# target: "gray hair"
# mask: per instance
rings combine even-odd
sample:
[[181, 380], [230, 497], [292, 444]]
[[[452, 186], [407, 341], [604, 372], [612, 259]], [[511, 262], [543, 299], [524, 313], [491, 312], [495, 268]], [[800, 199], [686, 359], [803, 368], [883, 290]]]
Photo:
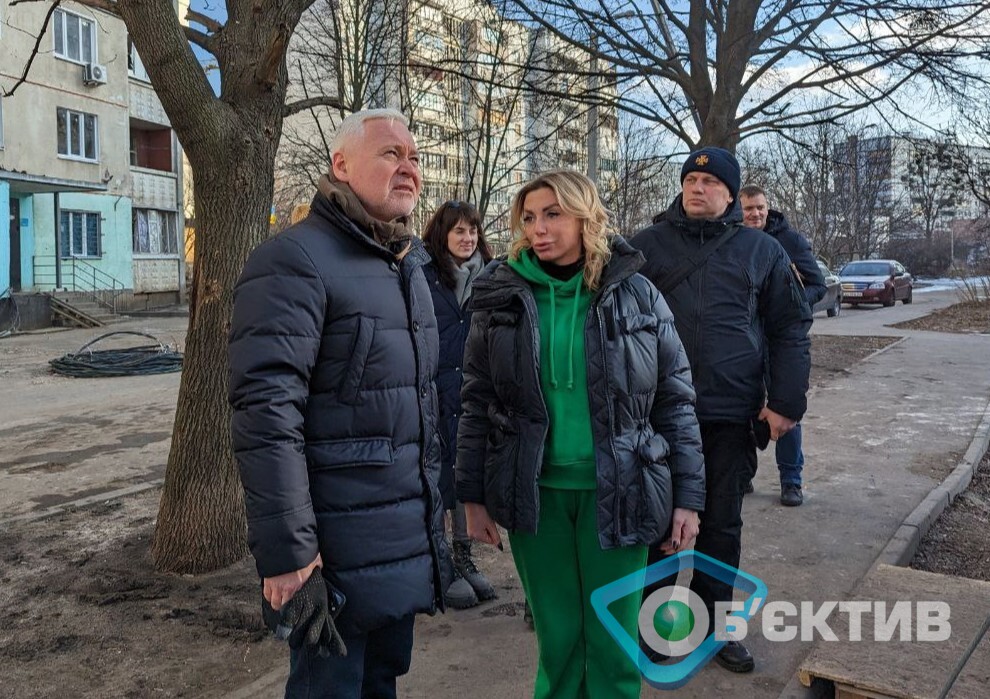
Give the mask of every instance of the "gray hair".
[[362, 133], [366, 121], [377, 119], [387, 119], [391, 121], [398, 121], [408, 128], [409, 122], [407, 117], [398, 110], [390, 108], [361, 110], [350, 114], [341, 121], [334, 135], [330, 148], [331, 156], [340, 151], [347, 140]]

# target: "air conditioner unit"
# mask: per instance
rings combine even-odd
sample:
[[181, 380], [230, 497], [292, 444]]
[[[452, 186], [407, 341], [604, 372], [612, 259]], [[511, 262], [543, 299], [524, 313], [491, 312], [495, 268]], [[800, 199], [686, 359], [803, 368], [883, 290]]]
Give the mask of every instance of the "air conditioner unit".
[[107, 80], [107, 70], [106, 66], [93, 63], [83, 65], [83, 82], [87, 85], [91, 85], [106, 84]]

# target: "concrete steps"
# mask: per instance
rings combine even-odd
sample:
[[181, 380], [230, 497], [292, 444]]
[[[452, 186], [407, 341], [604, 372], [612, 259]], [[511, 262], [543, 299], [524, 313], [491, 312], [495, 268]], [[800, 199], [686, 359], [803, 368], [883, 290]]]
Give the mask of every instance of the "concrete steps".
[[88, 294], [80, 292], [55, 292], [50, 295], [52, 310], [54, 314], [65, 322], [81, 327], [100, 327], [126, 320], [126, 318], [114, 313], [104, 306], [98, 303]]

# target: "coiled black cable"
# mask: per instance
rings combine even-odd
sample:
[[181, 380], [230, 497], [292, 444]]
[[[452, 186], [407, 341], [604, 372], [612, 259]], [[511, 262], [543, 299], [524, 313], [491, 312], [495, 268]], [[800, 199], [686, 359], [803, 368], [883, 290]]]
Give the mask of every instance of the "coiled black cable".
[[16, 299], [13, 295], [11, 287], [8, 287], [0, 296], [0, 338], [6, 337], [18, 332], [20, 324], [20, 317]]
[[[181, 371], [183, 355], [174, 348], [163, 344], [156, 338], [144, 333], [129, 331], [118, 331], [105, 334], [92, 340], [77, 351], [49, 361], [54, 372], [73, 377], [83, 378], [148, 375], [176, 372]], [[157, 342], [157, 345], [146, 345], [129, 348], [101, 350], [86, 350], [91, 346], [100, 341], [116, 335], [133, 335], [149, 338]]]

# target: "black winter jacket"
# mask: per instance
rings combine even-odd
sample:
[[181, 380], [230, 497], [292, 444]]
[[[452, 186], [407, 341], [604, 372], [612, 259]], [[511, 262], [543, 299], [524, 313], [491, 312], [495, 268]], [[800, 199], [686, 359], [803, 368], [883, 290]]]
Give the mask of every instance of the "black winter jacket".
[[357, 227], [336, 203], [317, 193], [309, 217], [253, 250], [236, 287], [229, 345], [233, 445], [245, 492], [249, 544], [262, 578], [301, 569], [321, 553], [325, 577], [348, 598], [336, 626], [345, 637], [379, 628], [409, 614], [442, 608], [442, 592], [450, 569], [437, 484], [439, 465], [436, 392], [437, 334], [431, 296], [421, 267], [430, 260], [418, 238], [401, 261]]
[[[741, 208], [737, 203], [717, 221], [689, 219], [683, 211], [679, 194], [668, 210], [629, 242], [644, 253], [647, 261], [641, 272], [659, 286], [680, 261], [714, 238], [738, 226], [738, 232], [674, 289], [665, 295], [689, 359], [697, 395], [697, 414], [700, 421], [742, 423], [758, 415], [766, 396], [768, 408], [795, 421], [805, 413], [810, 367], [810, 309], [790, 266], [786, 252], [774, 238], [758, 230], [743, 226]], [[764, 388], [765, 381], [770, 386], [768, 397]]]
[[[658, 543], [669, 527], [673, 506], [702, 511], [705, 503], [704, 468], [698, 424], [694, 413], [690, 371], [668, 307], [653, 285], [636, 272], [643, 258], [618, 236], [613, 241], [613, 255], [604, 272], [601, 286], [592, 301], [585, 324], [587, 376], [597, 472], [597, 519], [600, 545], [604, 548]], [[540, 383], [539, 323], [533, 289], [509, 265], [495, 260], [474, 283], [469, 305], [474, 311], [465, 355], [461, 418], [458, 435], [456, 477], [458, 498], [464, 502], [483, 503], [493, 519], [510, 531], [535, 532], [539, 518], [538, 482], [549, 421]]]
[[439, 402], [439, 430], [442, 451], [441, 460], [440, 491], [445, 509], [453, 509], [456, 503], [454, 488], [453, 472], [456, 455], [456, 444], [458, 421], [461, 411], [461, 395], [464, 349], [470, 326], [471, 312], [458, 304], [455, 292], [440, 281], [435, 263], [431, 262], [423, 269], [432, 294], [439, 336], [439, 365], [436, 383]]
[[799, 273], [808, 305], [812, 307], [825, 296], [827, 290], [824, 278], [818, 266], [810, 245], [806, 237], [791, 227], [785, 216], [780, 212], [770, 209], [764, 231], [775, 238], [781, 245]]

